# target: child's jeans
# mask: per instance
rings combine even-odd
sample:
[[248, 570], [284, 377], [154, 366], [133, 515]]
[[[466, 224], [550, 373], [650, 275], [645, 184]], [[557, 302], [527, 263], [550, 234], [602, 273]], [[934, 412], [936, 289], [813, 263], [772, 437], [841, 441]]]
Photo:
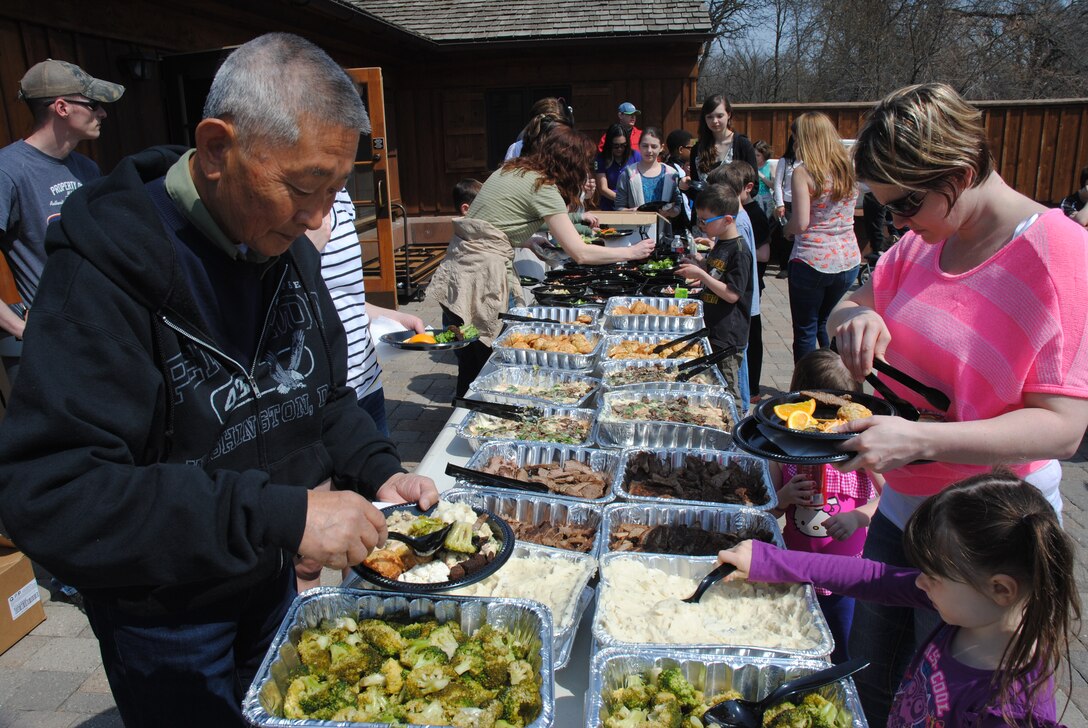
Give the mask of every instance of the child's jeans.
[[848, 641], [854, 613], [855, 602], [853, 598], [835, 594], [826, 595], [818, 594], [817, 599], [827, 621], [834, 640], [835, 646], [830, 658], [833, 663], [838, 664], [850, 659]]

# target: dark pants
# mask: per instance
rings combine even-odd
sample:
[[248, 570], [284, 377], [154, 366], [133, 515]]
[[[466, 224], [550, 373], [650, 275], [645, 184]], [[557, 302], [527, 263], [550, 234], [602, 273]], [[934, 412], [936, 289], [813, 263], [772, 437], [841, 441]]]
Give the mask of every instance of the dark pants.
[[855, 599], [837, 594], [826, 595], [818, 594], [817, 600], [826, 619], [835, 642], [835, 646], [830, 658], [833, 663], [837, 664], [850, 659], [849, 642], [849, 636], [855, 608]]
[[858, 267], [839, 273], [823, 273], [800, 261], [794, 260], [789, 265], [789, 294], [793, 331], [793, 354], [795, 362], [816, 348], [829, 346], [829, 341], [826, 326], [829, 314], [857, 278]]
[[378, 389], [358, 400], [358, 406], [368, 413], [374, 421], [379, 431], [387, 437], [390, 435], [385, 405], [385, 400], [383, 387]]
[[[790, 255], [792, 250], [792, 241], [785, 237], [784, 228], [780, 221], [772, 215], [771, 230], [771, 261], [777, 264], [782, 271], [788, 268]], [[785, 203], [786, 215], [787, 220], [792, 210], [792, 203]]]
[[[464, 397], [467, 393], [470, 385], [477, 377], [492, 354], [492, 349], [477, 340], [467, 346], [454, 351], [458, 365], [457, 381], [455, 393], [455, 397]], [[464, 323], [463, 319], [442, 307], [442, 322], [443, 328], [453, 325], [460, 326]]]
[[[894, 695], [906, 671], [912, 657], [925, 642], [940, 622], [936, 611], [878, 604], [859, 600], [855, 608], [849, 643], [851, 657], [870, 659], [871, 665], [853, 676], [870, 726], [877, 728], [886, 725]], [[863, 552], [864, 558], [899, 566], [909, 566], [902, 547], [902, 532], [884, 516], [879, 511], [871, 521]]]
[[204, 726], [247, 726], [240, 709], [242, 701], [295, 594], [294, 569], [287, 558], [279, 574], [227, 604], [203, 612], [163, 617], [137, 617], [121, 611], [108, 602], [85, 596], [86, 613], [100, 645], [105, 671], [125, 728], [158, 728]]
[[887, 215], [885, 207], [879, 203], [870, 191], [864, 195], [862, 204], [863, 210], [864, 228], [866, 232], [871, 253], [883, 253], [888, 247]]
[[[763, 345], [761, 315], [756, 315], [751, 317], [747, 352], [746, 353], [748, 368], [748, 384], [749, 390], [748, 395], [750, 399], [758, 396], [759, 392], [763, 355]], [[739, 409], [746, 410], [749, 402], [744, 402]]]

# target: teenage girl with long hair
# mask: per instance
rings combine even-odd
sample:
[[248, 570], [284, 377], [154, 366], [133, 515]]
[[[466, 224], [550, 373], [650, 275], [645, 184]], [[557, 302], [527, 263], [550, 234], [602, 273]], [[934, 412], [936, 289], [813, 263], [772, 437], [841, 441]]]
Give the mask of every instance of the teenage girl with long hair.
[[642, 130], [639, 145], [641, 161], [624, 169], [617, 180], [615, 205], [616, 209], [634, 209], [651, 202], [666, 202], [672, 205], [660, 211], [667, 217], [673, 217], [679, 213], [681, 201], [678, 186], [680, 176], [673, 167], [658, 161], [662, 150], [662, 134], [659, 128], [648, 126]]
[[577, 207], [596, 150], [589, 137], [565, 125], [557, 125], [541, 139], [536, 153], [511, 159], [486, 180], [464, 218], [454, 219], [454, 238], [427, 288], [427, 297], [432, 297], [443, 307], [443, 325], [471, 323], [480, 331], [479, 341], [455, 351], [458, 358], [457, 396], [463, 396], [490, 356], [492, 343], [502, 326], [497, 314], [507, 311], [512, 301], [523, 301], [523, 292], [512, 265], [515, 248], [523, 246], [545, 224], [553, 238], [576, 263], [596, 264], [645, 259], [654, 251], [654, 241], [647, 239], [628, 247], [613, 248], [585, 245], [568, 213]]
[[[806, 582], [860, 599], [931, 609], [939, 615], [939, 622], [900, 677], [887, 722], [890, 728], [930, 726], [983, 728], [1001, 726], [1054, 726], [1058, 720], [1053, 679], [1061, 660], [1069, 657], [1069, 637], [1080, 618], [1080, 602], [1074, 578], [1074, 542], [1062, 529], [1052, 507], [1036, 488], [1006, 471], [978, 475], [953, 485], [926, 500], [907, 522], [903, 546], [914, 569], [845, 556], [778, 550], [772, 545], [748, 541], [718, 555], [721, 562], [737, 565], [736, 578], [773, 583]], [[870, 725], [884, 725], [883, 716]]]
[[784, 233], [794, 238], [789, 265], [789, 293], [793, 330], [793, 353], [795, 362], [816, 348], [829, 346], [826, 324], [830, 313], [857, 278], [860, 254], [853, 228], [854, 210], [858, 192], [852, 163], [831, 119], [820, 112], [808, 112], [796, 118], [792, 126], [796, 154], [801, 164], [794, 169], [792, 177], [793, 209]]
[[690, 179], [694, 181], [702, 181], [711, 171], [724, 164], [737, 160], [744, 160], [758, 170], [754, 147], [747, 136], [733, 130], [732, 124], [733, 108], [727, 96], [719, 94], [708, 97], [703, 103], [699, 119], [698, 134], [698, 141], [692, 150], [690, 160]]
[[600, 209], [606, 211], [615, 210], [616, 189], [619, 177], [626, 168], [641, 161], [640, 152], [632, 148], [629, 130], [621, 124], [615, 123], [608, 128], [605, 135], [605, 149], [596, 158], [594, 170]]

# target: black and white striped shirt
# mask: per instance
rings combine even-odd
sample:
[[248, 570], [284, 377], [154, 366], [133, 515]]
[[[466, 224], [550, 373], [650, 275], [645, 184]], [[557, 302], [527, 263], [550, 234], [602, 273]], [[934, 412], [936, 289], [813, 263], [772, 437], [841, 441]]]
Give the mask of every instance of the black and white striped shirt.
[[321, 272], [346, 332], [348, 350], [347, 385], [355, 389], [358, 397], [362, 398], [381, 387], [381, 373], [369, 327], [370, 320], [365, 307], [365, 294], [360, 243], [354, 226], [355, 208], [345, 188], [337, 194], [331, 213], [331, 239], [322, 253]]

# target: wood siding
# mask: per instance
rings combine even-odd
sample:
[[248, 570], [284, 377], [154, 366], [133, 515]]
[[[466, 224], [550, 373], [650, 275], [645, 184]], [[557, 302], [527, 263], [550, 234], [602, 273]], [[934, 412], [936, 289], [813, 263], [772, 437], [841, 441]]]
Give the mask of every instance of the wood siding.
[[[1059, 99], [1038, 101], [997, 101], [973, 102], [982, 110], [988, 140], [997, 168], [1004, 179], [1018, 191], [1041, 202], [1056, 202], [1077, 188], [1081, 169], [1088, 165], [1088, 99]], [[753, 139], [770, 142], [777, 156], [785, 149], [793, 118], [807, 111], [821, 111], [831, 118], [843, 138], [855, 138], [866, 114], [873, 104], [867, 103], [845, 104], [734, 104], [733, 127]], [[685, 127], [694, 133], [698, 124], [699, 106], [687, 108]]]

